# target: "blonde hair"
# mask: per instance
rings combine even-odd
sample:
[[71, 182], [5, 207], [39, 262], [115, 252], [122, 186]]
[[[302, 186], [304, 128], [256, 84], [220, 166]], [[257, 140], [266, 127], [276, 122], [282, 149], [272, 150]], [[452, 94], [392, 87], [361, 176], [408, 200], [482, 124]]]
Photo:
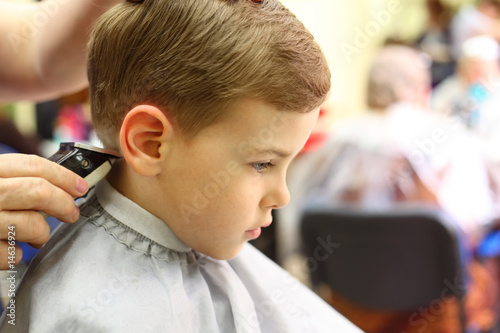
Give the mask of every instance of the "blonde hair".
[[136, 105], [147, 103], [159, 107], [187, 137], [194, 136], [198, 131], [216, 121], [237, 98], [246, 97], [258, 98], [282, 110], [306, 112], [318, 107], [324, 100], [330, 88], [330, 74], [326, 60], [313, 37], [296, 17], [279, 2], [274, 0], [253, 1], [249, 0], [145, 0], [141, 2], [124, 2], [114, 7], [100, 18], [94, 27], [89, 45], [88, 67], [93, 121], [98, 135], [108, 149], [118, 149], [118, 133], [123, 119], [127, 112]]

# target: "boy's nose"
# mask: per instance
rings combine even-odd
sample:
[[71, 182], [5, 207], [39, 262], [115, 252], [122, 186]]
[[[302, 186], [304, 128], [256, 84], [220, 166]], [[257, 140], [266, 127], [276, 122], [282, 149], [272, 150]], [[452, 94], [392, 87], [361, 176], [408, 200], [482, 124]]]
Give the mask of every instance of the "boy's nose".
[[266, 197], [264, 198], [262, 203], [264, 207], [269, 208], [275, 209], [284, 207], [289, 203], [290, 199], [290, 193], [287, 186], [285, 178], [279, 181], [279, 182], [272, 184], [270, 189]]

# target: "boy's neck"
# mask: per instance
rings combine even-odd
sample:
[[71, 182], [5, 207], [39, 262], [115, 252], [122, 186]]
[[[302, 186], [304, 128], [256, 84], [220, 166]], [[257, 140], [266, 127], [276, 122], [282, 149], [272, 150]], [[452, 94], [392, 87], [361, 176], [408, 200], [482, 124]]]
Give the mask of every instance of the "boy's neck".
[[126, 197], [139, 204], [136, 200], [134, 193], [141, 193], [141, 191], [138, 192], [134, 190], [135, 182], [131, 179], [126, 162], [122, 159], [115, 162], [112, 169], [105, 178], [110, 184], [113, 188]]
[[155, 177], [146, 177], [139, 174], [130, 167], [124, 159], [121, 159], [114, 164], [112, 169], [107, 175], [106, 179], [115, 190], [152, 214], [165, 221], [160, 214], [159, 208], [154, 206], [158, 201], [158, 189], [156, 186], [158, 182]]

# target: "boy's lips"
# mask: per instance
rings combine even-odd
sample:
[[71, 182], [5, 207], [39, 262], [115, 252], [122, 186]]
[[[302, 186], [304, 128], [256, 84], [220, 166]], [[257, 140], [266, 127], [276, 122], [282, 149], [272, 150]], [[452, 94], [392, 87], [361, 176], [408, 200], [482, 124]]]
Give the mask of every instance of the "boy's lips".
[[273, 222], [271, 221], [260, 227], [253, 229], [251, 229], [244, 232], [251, 238], [249, 239], [255, 239], [259, 237], [261, 233], [261, 228], [267, 227]]

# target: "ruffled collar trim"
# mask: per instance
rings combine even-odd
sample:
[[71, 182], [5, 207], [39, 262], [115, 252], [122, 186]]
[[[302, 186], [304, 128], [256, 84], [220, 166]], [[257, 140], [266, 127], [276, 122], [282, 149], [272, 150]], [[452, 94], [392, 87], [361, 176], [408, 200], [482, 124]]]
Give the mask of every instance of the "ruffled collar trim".
[[183, 252], [191, 251], [191, 248], [182, 242], [167, 225], [166, 223], [126, 197], [124, 196], [111, 186], [108, 181], [102, 180], [96, 186], [96, 195], [99, 203], [104, 209], [108, 213], [113, 217], [128, 227], [134, 230], [138, 233], [165, 247], [176, 251]]

